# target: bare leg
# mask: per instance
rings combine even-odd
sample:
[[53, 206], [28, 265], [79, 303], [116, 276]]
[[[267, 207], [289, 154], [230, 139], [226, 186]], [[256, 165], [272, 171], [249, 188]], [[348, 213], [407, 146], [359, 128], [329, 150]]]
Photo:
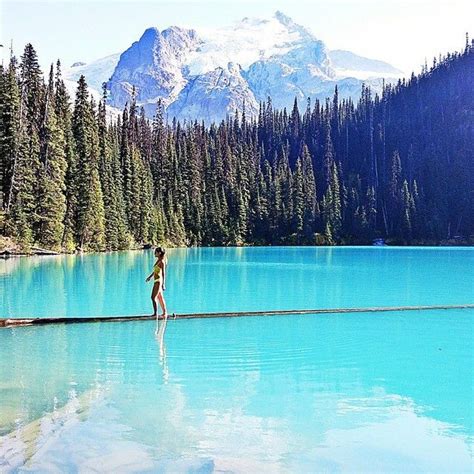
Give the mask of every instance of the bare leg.
[[158, 293], [158, 300], [162, 309], [163, 312], [161, 316], [165, 318], [167, 317], [167, 313], [166, 302], [165, 302], [163, 294], [160, 287], [160, 291]]
[[153, 289], [152, 290], [151, 297], [154, 313], [153, 311], [153, 316], [156, 317], [157, 315], [157, 301], [156, 303], [158, 292], [159, 294], [160, 287], [160, 283], [154, 283]]

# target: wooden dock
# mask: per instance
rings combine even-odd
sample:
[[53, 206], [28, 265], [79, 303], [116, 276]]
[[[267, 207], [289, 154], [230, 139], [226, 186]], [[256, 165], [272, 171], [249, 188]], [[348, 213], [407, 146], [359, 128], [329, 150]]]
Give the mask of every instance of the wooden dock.
[[[172, 314], [167, 318], [172, 320], [202, 318], [240, 317], [259, 316], [296, 315], [312, 314], [316, 315], [323, 314], [369, 313], [408, 311], [444, 310], [463, 309], [474, 309], [474, 304], [461, 304], [457, 305], [436, 305], [402, 306], [377, 307], [314, 309], [286, 310], [253, 311], [231, 312], [192, 313], [182, 314]], [[81, 317], [59, 317], [37, 318], [0, 318], [0, 327], [6, 328], [13, 327], [36, 326], [54, 324], [102, 323], [155, 320], [152, 315], [130, 315], [128, 316], [103, 316]]]

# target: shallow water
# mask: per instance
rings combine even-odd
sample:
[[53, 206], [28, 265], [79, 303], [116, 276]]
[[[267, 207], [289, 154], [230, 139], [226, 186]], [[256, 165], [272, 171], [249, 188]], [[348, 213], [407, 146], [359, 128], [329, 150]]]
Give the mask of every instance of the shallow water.
[[162, 341], [154, 332], [154, 322], [141, 322], [20, 328], [0, 330], [1, 361], [0, 366], [0, 464], [5, 469], [70, 472], [76, 470], [204, 472], [222, 471], [247, 472], [294, 472], [351, 470], [362, 471], [373, 470], [471, 472], [473, 460], [473, 389], [472, 385], [474, 314], [471, 310], [265, 317], [169, 321]]
[[[474, 440], [474, 310], [433, 311], [171, 320], [156, 335], [153, 321], [0, 329], [0, 471], [69, 472], [97, 470], [115, 472], [261, 472], [380, 471], [472, 472]], [[171, 251], [167, 297], [172, 311], [187, 312], [326, 307], [474, 303], [473, 249], [274, 248], [245, 249], [196, 249]], [[153, 262], [149, 252], [74, 257], [18, 259], [1, 262], [1, 307], [4, 316], [24, 316], [137, 314], [147, 311], [149, 286], [143, 281]]]
[[[170, 312], [244, 311], [289, 309], [450, 304], [474, 303], [474, 248], [401, 248], [347, 247], [343, 248], [287, 247], [261, 247], [257, 248], [230, 248], [174, 249], [170, 250], [166, 294]], [[88, 255], [82, 256], [41, 257], [0, 260], [0, 317], [86, 316], [143, 314], [150, 312], [150, 297], [151, 285], [144, 282], [153, 265], [152, 251]]]

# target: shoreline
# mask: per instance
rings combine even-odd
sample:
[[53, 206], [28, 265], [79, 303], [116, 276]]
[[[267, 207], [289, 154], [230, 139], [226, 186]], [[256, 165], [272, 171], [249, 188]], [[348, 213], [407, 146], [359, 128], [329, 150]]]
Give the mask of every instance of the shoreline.
[[[382, 245], [376, 245], [368, 243], [352, 243], [338, 244], [329, 246], [325, 245], [313, 245], [309, 244], [291, 245], [287, 245], [283, 244], [275, 245], [268, 244], [262, 245], [249, 244], [245, 245], [214, 246], [179, 246], [167, 245], [167, 248], [220, 248], [224, 247], [234, 248], [263, 247], [358, 247], [404, 247], [408, 248], [439, 247], [447, 248], [454, 247], [463, 247], [467, 248], [474, 247], [474, 243], [468, 242], [460, 242], [452, 240], [447, 241], [406, 244], [400, 243], [393, 243]], [[5, 259], [22, 257], [53, 256], [64, 256], [69, 255], [74, 256], [111, 253], [148, 250], [154, 247], [149, 244], [138, 247], [133, 247], [126, 249], [95, 251], [77, 251], [73, 252], [57, 251], [36, 247], [32, 247], [30, 251], [8, 247], [0, 247], [0, 259]]]
[[8, 237], [0, 236], [0, 259], [4, 259], [17, 257], [38, 256], [49, 256], [72, 255], [78, 255], [100, 253], [104, 253], [150, 249], [154, 246], [148, 243], [130, 247], [129, 249], [94, 251], [83, 251], [77, 250], [73, 252], [69, 252], [64, 250], [56, 250], [40, 247], [36, 245], [32, 245], [31, 247], [25, 247]]

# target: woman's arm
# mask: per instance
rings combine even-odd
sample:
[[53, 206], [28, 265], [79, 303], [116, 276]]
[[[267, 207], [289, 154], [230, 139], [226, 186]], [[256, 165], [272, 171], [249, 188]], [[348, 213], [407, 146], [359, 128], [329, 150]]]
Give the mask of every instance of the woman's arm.
[[146, 278], [146, 282], [147, 282], [154, 276], [154, 272], [153, 272]]

